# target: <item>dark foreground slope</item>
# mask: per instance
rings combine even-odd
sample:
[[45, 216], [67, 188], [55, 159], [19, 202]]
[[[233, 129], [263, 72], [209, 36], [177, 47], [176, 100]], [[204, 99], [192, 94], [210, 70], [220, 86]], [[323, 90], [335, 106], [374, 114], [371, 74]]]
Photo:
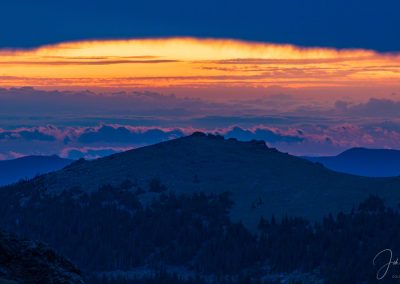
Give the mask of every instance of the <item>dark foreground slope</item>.
[[66, 159], [61, 158], [57, 156], [28, 156], [10, 160], [6, 160], [0, 161], [0, 186], [16, 182], [21, 179], [28, 179], [32, 178], [37, 175], [42, 174], [61, 169], [72, 162], [72, 160]]
[[77, 268], [67, 260], [57, 254], [52, 250], [41, 244], [36, 242], [18, 239], [14, 236], [3, 231], [0, 231], [0, 283], [21, 283], [44, 284], [48, 283], [57, 284], [83, 284], [83, 281]]
[[262, 142], [240, 142], [232, 139], [226, 140], [221, 137], [197, 133], [190, 136], [117, 154], [92, 161], [78, 161], [59, 171], [34, 179], [31, 183], [36, 184], [46, 191], [57, 194], [72, 188], [79, 189], [91, 193], [106, 183], [117, 187], [125, 182], [134, 184], [136, 188], [147, 190], [157, 180], [169, 190], [178, 193], [191, 193], [199, 191], [214, 193], [231, 192], [234, 203], [231, 213], [234, 220], [241, 220], [251, 227], [257, 223], [260, 216], [283, 215], [304, 217], [310, 219], [318, 219], [329, 213], [348, 212], [357, 204], [371, 194], [379, 195], [390, 205], [396, 205], [400, 200], [400, 178], [371, 178], [354, 176], [331, 171], [320, 165], [269, 148]]
[[[270, 149], [260, 142], [242, 142], [197, 134], [191, 136], [115, 155], [94, 161], [78, 161], [59, 171], [6, 187], [0, 188], [0, 227], [29, 238], [43, 240], [76, 263], [93, 283], [216, 283], [254, 283], [319, 283], [324, 279], [328, 283], [376, 283], [376, 266], [372, 266], [372, 259], [382, 248], [392, 248], [396, 256], [400, 250], [399, 243], [400, 212], [393, 209], [399, 202], [399, 178], [366, 178], [333, 172], [317, 164]], [[120, 282], [112, 280], [117, 273], [122, 277]], [[305, 221], [302, 216], [319, 222]], [[343, 208], [348, 213], [337, 213]], [[157, 274], [164, 271], [171, 275]], [[174, 273], [181, 279], [176, 281]], [[249, 277], [255, 281], [245, 281]]]
[[318, 162], [322, 164], [326, 167], [335, 171], [357, 175], [375, 177], [383, 177], [400, 176], [400, 150], [378, 149], [352, 148], [336, 156], [314, 157], [303, 157], [306, 159], [314, 162]]

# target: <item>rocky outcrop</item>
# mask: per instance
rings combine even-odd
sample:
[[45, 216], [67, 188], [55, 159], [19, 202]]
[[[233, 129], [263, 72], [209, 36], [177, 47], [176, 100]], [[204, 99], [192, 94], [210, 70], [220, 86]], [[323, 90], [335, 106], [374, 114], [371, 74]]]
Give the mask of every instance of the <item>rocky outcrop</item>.
[[33, 284], [37, 283], [44, 284], [48, 283], [57, 284], [83, 284], [81, 273], [71, 262], [60, 256], [53, 250], [38, 242], [20, 239], [13, 235], [0, 230], [0, 284], [28, 283]]

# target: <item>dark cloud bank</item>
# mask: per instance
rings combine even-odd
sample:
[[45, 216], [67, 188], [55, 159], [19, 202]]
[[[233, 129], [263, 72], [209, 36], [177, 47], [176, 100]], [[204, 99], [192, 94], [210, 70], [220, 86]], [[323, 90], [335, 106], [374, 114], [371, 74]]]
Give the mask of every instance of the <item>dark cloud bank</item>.
[[278, 1], [268, 0], [252, 0], [245, 3], [239, 0], [221, 1], [208, 0], [196, 1], [173, 0], [169, 1], [141, 1], [115, 0], [111, 3], [105, 0], [69, 1], [59, 1], [45, 0], [39, 1], [22, 0], [18, 1], [3, 1], [1, 10], [6, 11], [0, 18], [0, 26], [4, 27], [0, 41], [0, 47], [32, 47], [57, 42], [91, 39], [184, 36], [231, 38], [280, 43], [289, 43], [304, 46], [327, 46], [339, 48], [364, 48], [385, 51], [400, 51], [400, 36], [399, 32], [400, 20], [397, 13], [400, 9], [399, 1], [389, 0], [380, 2], [371, 0], [357, 1], [346, 1], [342, 0], [326, 1], [305, 0], [301, 1], [285, 0]]

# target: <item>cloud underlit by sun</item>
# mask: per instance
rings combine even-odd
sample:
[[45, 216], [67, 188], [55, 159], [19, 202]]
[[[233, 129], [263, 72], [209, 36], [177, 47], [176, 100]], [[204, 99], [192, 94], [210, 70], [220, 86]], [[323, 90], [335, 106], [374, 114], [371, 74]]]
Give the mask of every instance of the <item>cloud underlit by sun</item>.
[[290, 45], [264, 44], [231, 40], [182, 38], [171, 38], [167, 39], [149, 39], [90, 41], [63, 43], [31, 50], [0, 50], [0, 87], [32, 86], [42, 88], [106, 88], [118, 90], [133, 89], [159, 89], [176, 91], [180, 89], [198, 89], [202, 90], [213, 89], [257, 88], [261, 89], [276, 86], [284, 88], [322, 88], [329, 90], [373, 87], [393, 91], [400, 90], [400, 56], [396, 54], [382, 54], [367, 50], [339, 50], [323, 48], [302, 48]]

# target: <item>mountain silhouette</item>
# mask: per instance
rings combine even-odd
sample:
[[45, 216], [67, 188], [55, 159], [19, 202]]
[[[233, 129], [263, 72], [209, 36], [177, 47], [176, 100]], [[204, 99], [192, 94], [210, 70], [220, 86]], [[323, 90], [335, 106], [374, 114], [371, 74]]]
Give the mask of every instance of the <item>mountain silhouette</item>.
[[375, 177], [381, 177], [400, 176], [400, 150], [378, 149], [356, 148], [351, 149], [347, 150], [336, 156], [314, 157], [303, 157], [306, 159], [314, 162], [318, 162], [322, 164], [326, 167], [335, 171], [357, 175]]
[[313, 220], [321, 218], [329, 213], [348, 212], [361, 201], [372, 194], [379, 195], [391, 206], [397, 205], [400, 200], [400, 178], [374, 178], [357, 176], [335, 172], [315, 163], [267, 147], [263, 141], [240, 142], [234, 139], [225, 139], [219, 136], [197, 133], [193, 135], [132, 150], [91, 161], [79, 160], [58, 171], [40, 176], [27, 183], [27, 187], [39, 187], [52, 194], [60, 194], [66, 190], [78, 188], [85, 192], [92, 192], [104, 185], [120, 186], [125, 183], [134, 185], [135, 190], [140, 189], [148, 190], [154, 187], [168, 190], [177, 193], [192, 193], [196, 192], [217, 193], [230, 192], [234, 203], [231, 213], [232, 220], [244, 222], [249, 227], [257, 226], [260, 216], [298, 216]]
[[32, 178], [37, 175], [42, 174], [61, 169], [72, 162], [72, 160], [66, 159], [61, 158], [57, 156], [25, 156], [27, 157], [16, 158], [18, 159], [6, 160], [0, 161], [0, 185], [4, 185], [16, 182], [21, 179], [27, 179]]

